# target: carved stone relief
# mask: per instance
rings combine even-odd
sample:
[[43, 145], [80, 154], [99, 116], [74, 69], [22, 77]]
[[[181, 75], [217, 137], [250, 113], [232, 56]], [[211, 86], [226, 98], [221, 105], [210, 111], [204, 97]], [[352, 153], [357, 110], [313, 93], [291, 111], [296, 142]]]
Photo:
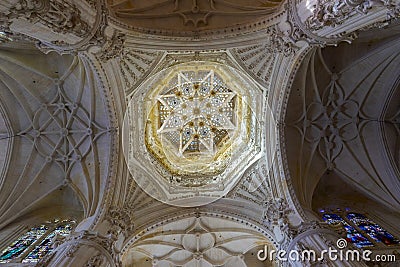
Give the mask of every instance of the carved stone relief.
[[283, 228], [287, 226], [289, 222], [288, 219], [288, 215], [292, 213], [293, 211], [289, 206], [285, 200], [281, 198], [276, 198], [274, 199], [270, 199], [265, 201], [264, 206], [264, 224], [269, 225], [267, 226], [275, 225], [280, 227]]
[[117, 32], [115, 32], [113, 36], [108, 40], [107, 40], [100, 53], [99, 58], [101, 61], [105, 62], [111, 59], [120, 57], [122, 55], [124, 47], [125, 38], [126, 38], [124, 34]]
[[102, 48], [108, 39], [104, 32], [108, 24], [108, 12], [102, 3], [89, 3], [77, 1], [53, 0], [19, 0], [19, 2], [0, 12], [0, 29], [11, 33], [11, 37], [16, 36], [23, 36], [37, 47], [41, 51], [46, 54], [50, 52], [54, 51], [60, 54], [71, 54], [83, 51], [88, 51], [91, 47]]
[[90, 258], [86, 264], [85, 267], [97, 267], [102, 265], [104, 260], [104, 256], [100, 254], [96, 255]]
[[294, 42], [304, 41], [312, 45], [324, 46], [329, 45], [336, 45], [341, 42], [346, 42], [350, 43], [355, 40], [360, 32], [376, 27], [383, 27], [395, 22], [399, 17], [399, 8], [400, 3], [396, 0], [393, 1], [379, 0], [334, 1], [316, 0], [292, 1], [288, 2], [287, 23], [291, 26], [285, 28], [288, 35]]
[[106, 218], [110, 223], [111, 227], [109, 231], [112, 235], [117, 236], [121, 233], [126, 237], [128, 237], [133, 232], [134, 228], [133, 210], [132, 209], [124, 208], [114, 208], [110, 209]]
[[306, 24], [308, 28], [314, 30], [318, 30], [326, 26], [334, 27], [339, 25], [355, 14], [359, 13], [363, 14], [367, 14], [372, 7], [378, 6], [387, 8], [388, 18], [397, 17], [399, 16], [400, 9], [400, 5], [388, 0], [358, 0], [338, 1], [318, 0], [314, 6], [313, 15], [306, 19]]
[[52, 0], [48, 1], [42, 0], [20, 0], [13, 8], [9, 10], [9, 14], [6, 15], [9, 20], [19, 18], [24, 18], [34, 23], [39, 22], [56, 32], [64, 34], [71, 33], [77, 35], [75, 36], [83, 37], [89, 32], [89, 26], [83, 19], [80, 11], [75, 5], [63, 0]]

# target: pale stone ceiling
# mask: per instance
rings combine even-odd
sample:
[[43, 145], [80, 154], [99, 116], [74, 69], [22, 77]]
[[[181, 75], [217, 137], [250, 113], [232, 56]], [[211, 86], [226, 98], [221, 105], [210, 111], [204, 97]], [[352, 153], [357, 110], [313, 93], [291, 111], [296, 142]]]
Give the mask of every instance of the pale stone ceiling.
[[[1, 99], [3, 113], [7, 119], [7, 136], [18, 136], [18, 139], [9, 139], [12, 143], [5, 152], [4, 168], [3, 177], [14, 177], [10, 180], [3, 179], [2, 188], [2, 207], [4, 216], [0, 224], [5, 225], [22, 214], [30, 212], [39, 206], [57, 211], [56, 203], [62, 206], [66, 205], [73, 209], [83, 209], [87, 215], [92, 214], [96, 210], [103, 186], [101, 177], [107, 171], [107, 155], [110, 149], [109, 124], [102, 102], [95, 100], [100, 93], [94, 87], [93, 73], [86, 70], [84, 60], [76, 57], [65, 57], [61, 60], [56, 54], [45, 56], [37, 53], [26, 54], [3, 51], [2, 56], [2, 82]], [[99, 160], [105, 163], [103, 167], [93, 167]], [[97, 149], [93, 149], [98, 140], [103, 144]], [[60, 198], [54, 198], [54, 192], [59, 192]]]
[[[66, 239], [51, 256], [42, 261], [43, 266], [216, 266], [260, 266], [254, 252], [265, 244], [277, 248], [323, 248], [338, 235], [313, 220], [319, 221], [318, 209], [327, 207], [346, 206], [367, 213], [398, 236], [400, 192], [399, 177], [399, 48], [399, 1], [332, 1], [313, 1], [267, 1], [237, 0], [157, 1], [7, 0], [0, 3], [0, 82], [0, 148], [3, 152], [0, 156], [0, 247], [24, 226], [56, 217], [72, 217], [80, 222], [74, 235]], [[255, 98], [264, 104], [251, 115], [257, 122], [253, 128], [263, 134], [253, 140], [263, 154], [258, 160], [234, 163], [244, 169], [233, 173], [236, 180], [219, 201], [197, 207], [182, 208], [163, 204], [133, 178], [123, 154], [123, 121], [129, 101], [138, 108], [148, 92], [145, 85], [162, 70], [178, 65], [202, 60], [230, 66], [260, 88]], [[136, 142], [131, 149], [138, 152], [141, 145], [145, 150], [143, 121], [133, 125]], [[354, 41], [350, 46], [341, 41]], [[277, 266], [271, 262], [261, 266]], [[173, 232], [165, 236], [165, 229]]]
[[268, 1], [240, 0], [223, 0], [199, 1], [163, 0], [139, 1], [119, 1], [109, 0], [107, 2], [111, 15], [113, 21], [123, 27], [134, 29], [138, 31], [155, 34], [165, 35], [186, 36], [192, 36], [194, 32], [201, 33], [203, 31], [214, 31], [218, 29], [222, 31], [234, 25], [244, 25], [253, 23], [277, 12], [282, 4], [281, 0]]
[[[346, 181], [373, 198], [392, 209], [398, 210], [398, 199], [389, 188], [397, 188], [396, 182], [388, 172], [397, 172], [398, 166], [395, 162], [397, 157], [395, 150], [384, 152], [378, 147], [396, 147], [393, 143], [391, 145], [377, 144], [378, 142], [369, 143], [368, 139], [379, 140], [379, 134], [387, 135], [384, 142], [396, 142], [397, 136], [396, 123], [393, 119], [399, 108], [393, 106], [393, 100], [398, 103], [397, 99], [392, 98], [397, 90], [396, 85], [398, 78], [398, 52], [398, 40], [388, 42], [378, 50], [371, 49], [348, 62], [344, 60], [338, 62], [328, 54], [330, 50], [322, 51], [316, 50], [308, 59], [303, 62], [305, 68], [303, 74], [296, 83], [299, 89], [292, 92], [292, 96], [288, 104], [295, 107], [287, 113], [287, 133], [290, 137], [287, 144], [288, 150], [295, 149], [302, 151], [302, 156], [292, 160], [301, 166], [308, 166], [295, 170], [295, 164], [292, 165], [292, 173], [308, 179], [298, 182], [305, 197], [298, 196], [306, 205], [310, 205], [312, 194], [307, 190], [313, 190], [322, 175], [327, 171], [332, 171], [342, 177]], [[342, 46], [340, 54], [346, 54], [347, 46]], [[294, 135], [294, 131], [302, 136], [300, 142]], [[289, 157], [299, 154], [288, 152]], [[391, 157], [393, 160], [386, 161], [384, 157]], [[352, 158], [351, 165], [347, 163]], [[323, 57], [329, 57], [328, 61]], [[353, 44], [362, 46], [364, 44]]]

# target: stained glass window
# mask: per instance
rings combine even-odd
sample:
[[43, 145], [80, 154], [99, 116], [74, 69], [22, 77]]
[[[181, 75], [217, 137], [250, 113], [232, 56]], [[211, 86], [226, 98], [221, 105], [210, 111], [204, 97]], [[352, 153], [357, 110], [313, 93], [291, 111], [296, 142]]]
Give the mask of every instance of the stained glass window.
[[324, 214], [323, 216], [323, 220], [330, 224], [334, 225], [340, 223], [346, 231], [346, 238], [348, 242], [351, 242], [356, 246], [360, 248], [364, 247], [373, 246], [373, 243], [372, 243], [364, 236], [353, 227], [349, 224], [340, 216], [336, 214]]
[[25, 234], [12, 243], [9, 247], [2, 251], [0, 258], [0, 263], [3, 263], [8, 262], [24, 253], [31, 245], [45, 234], [48, 229], [48, 227], [44, 225], [39, 226], [41, 227], [37, 227], [33, 228]]
[[364, 215], [356, 213], [348, 213], [347, 218], [351, 221], [367, 234], [377, 242], [381, 242], [385, 244], [386, 245], [394, 245], [399, 244], [399, 240], [397, 240], [397, 239], [371, 220], [365, 217]]
[[29, 253], [27, 257], [25, 257], [22, 261], [23, 263], [28, 262], [36, 262], [45, 255], [51, 250], [52, 239], [53, 239], [55, 235], [56, 234], [52, 233], [49, 235], [39, 244]]
[[0, 263], [17, 262], [29, 263], [30, 262], [37, 262], [53, 249], [50, 247], [57, 236], [67, 236], [72, 230], [75, 224], [75, 221], [62, 221], [56, 220], [50, 223], [41, 225], [41, 226], [32, 228], [16, 240], [9, 246], [2, 251], [0, 255]]
[[[360, 248], [366, 247], [370, 247], [380, 243], [387, 245], [396, 245], [400, 244], [400, 241], [377, 224], [370, 219], [363, 215], [358, 213], [350, 212], [350, 208], [346, 208], [344, 213], [341, 209], [332, 210], [320, 210], [321, 213], [323, 213], [322, 219], [329, 224], [334, 225], [341, 224], [346, 232], [346, 239], [351, 242], [356, 246]], [[331, 213], [326, 213], [328, 211]]]

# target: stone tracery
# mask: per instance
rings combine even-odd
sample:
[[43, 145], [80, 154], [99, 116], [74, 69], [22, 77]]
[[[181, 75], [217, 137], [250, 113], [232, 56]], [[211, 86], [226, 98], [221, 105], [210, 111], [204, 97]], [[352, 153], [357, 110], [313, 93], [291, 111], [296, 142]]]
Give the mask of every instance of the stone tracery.
[[[226, 158], [226, 153], [231, 153], [229, 147], [232, 143], [231, 137], [237, 136], [238, 124], [241, 123], [242, 104], [238, 98], [237, 93], [233, 92], [216, 70], [204, 70], [195, 71], [191, 70], [187, 71], [183, 70], [176, 73], [171, 79], [166, 81], [167, 85], [157, 97], [157, 101], [149, 116], [152, 122], [160, 122], [152, 126], [154, 134], [164, 148], [168, 160], [177, 168], [188, 171], [191, 167], [191, 173], [202, 171], [210, 165], [213, 165], [214, 172], [221, 172], [220, 167], [211, 161], [220, 161], [221, 155]], [[149, 149], [154, 149], [148, 144]], [[174, 172], [174, 168], [169, 170]]]
[[235, 99], [236, 94], [232, 92], [221, 83], [221, 78], [216, 75], [213, 70], [208, 73], [201, 74], [199, 78], [192, 80], [188, 80], [188, 77], [192, 76], [191, 73], [179, 73], [177, 78], [178, 82], [173, 89], [159, 96], [159, 100], [160, 126], [156, 133], [163, 135], [173, 144], [179, 147], [178, 155], [183, 156], [186, 152], [204, 154], [213, 154], [216, 146], [223, 142], [228, 133], [236, 128], [233, 121], [235, 112]]
[[133, 262], [129, 255], [125, 255], [124, 260], [127, 264], [144, 264], [147, 258], [154, 266], [168, 266], [168, 264], [187, 266], [216, 266], [229, 264], [229, 266], [246, 266], [244, 259], [246, 252], [253, 247], [269, 243], [269, 241], [248, 228], [242, 229], [238, 227], [238, 223], [226, 221], [220, 218], [206, 217], [191, 217], [175, 222], [170, 223], [164, 226], [164, 230], [160, 233], [155, 229], [151, 232], [145, 234], [135, 242], [133, 250], [143, 257], [136, 257], [140, 261]]
[[[260, 122], [251, 116], [261, 111], [262, 100], [258, 97], [261, 92], [258, 86], [235, 69], [217, 63], [204, 61], [198, 61], [181, 64], [162, 70], [135, 91], [127, 113], [124, 127], [131, 130], [126, 139], [128, 147], [125, 151], [131, 173], [138, 173], [140, 169], [148, 173], [155, 173], [152, 177], [146, 178], [142, 175], [133, 175], [141, 187], [150, 192], [156, 188], [160, 192], [156, 198], [169, 202], [173, 199], [178, 203], [186, 197], [208, 201], [226, 193], [237, 178], [233, 173], [240, 173], [244, 171], [246, 165], [258, 160], [262, 152], [258, 140], [265, 140], [260, 135], [263, 130], [258, 127]], [[144, 141], [144, 147], [140, 136], [134, 133], [141, 130], [133, 125], [145, 122]], [[134, 144], [138, 144], [143, 153], [133, 151]], [[244, 167], [234, 167], [233, 162], [241, 162]], [[154, 166], [145, 166], [150, 160]], [[193, 195], [193, 188], [200, 193]], [[145, 110], [144, 114], [133, 110]], [[157, 180], [157, 184], [148, 186]], [[238, 79], [233, 79], [235, 74]], [[189, 205], [190, 201], [184, 204]]]

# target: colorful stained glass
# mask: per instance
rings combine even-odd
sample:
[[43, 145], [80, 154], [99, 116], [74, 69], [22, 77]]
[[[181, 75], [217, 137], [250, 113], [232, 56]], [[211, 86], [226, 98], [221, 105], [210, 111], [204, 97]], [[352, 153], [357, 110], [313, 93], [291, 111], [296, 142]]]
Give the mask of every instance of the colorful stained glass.
[[[40, 227], [35, 227], [20, 237], [15, 241], [11, 245], [1, 252], [0, 257], [0, 263], [8, 263], [12, 261], [26, 263], [32, 263], [37, 262], [52, 250], [52, 243], [56, 236], [66, 236], [70, 234], [76, 222], [75, 221], [67, 220], [62, 221], [58, 220], [54, 220], [53, 222], [48, 222], [49, 226], [45, 225], [41, 225]], [[50, 225], [55, 225], [53, 224], [59, 225], [55, 228]]]
[[34, 248], [22, 262], [24, 263], [31, 262], [37, 262], [53, 249], [52, 248], [51, 245], [54, 240], [55, 236], [66, 236], [70, 234], [73, 228], [71, 224], [65, 224], [59, 226], [55, 229], [38, 245]]
[[49, 228], [47, 226], [43, 225], [42, 226], [33, 228], [25, 234], [12, 243], [11, 245], [1, 252], [0, 261], [0, 263], [5, 263], [9, 262], [13, 259], [14, 259], [23, 254], [26, 249], [27, 249], [35, 242], [44, 235]]
[[373, 244], [364, 236], [360, 233], [353, 227], [346, 222], [342, 217], [336, 214], [324, 214], [323, 216], [323, 220], [330, 224], [334, 225], [340, 223], [346, 231], [346, 238], [348, 242], [351, 242], [356, 246], [360, 248], [364, 247], [373, 246]]
[[58, 235], [65, 236], [69, 235], [71, 232], [73, 228], [73, 225], [69, 223], [67, 224], [61, 225], [56, 228], [54, 232]]
[[27, 257], [24, 258], [22, 262], [24, 263], [31, 262], [36, 262], [40, 260], [42, 258], [51, 250], [52, 239], [53, 239], [55, 235], [54, 232], [49, 235], [38, 245], [29, 253]]
[[333, 224], [344, 223], [344, 221], [342, 217], [336, 214], [324, 214], [322, 217], [324, 221], [325, 221], [329, 224]]
[[367, 234], [376, 241], [381, 242], [387, 245], [394, 245], [399, 244], [399, 240], [397, 240], [397, 239], [371, 220], [365, 217], [364, 215], [356, 213], [348, 213], [347, 218], [351, 221]]

